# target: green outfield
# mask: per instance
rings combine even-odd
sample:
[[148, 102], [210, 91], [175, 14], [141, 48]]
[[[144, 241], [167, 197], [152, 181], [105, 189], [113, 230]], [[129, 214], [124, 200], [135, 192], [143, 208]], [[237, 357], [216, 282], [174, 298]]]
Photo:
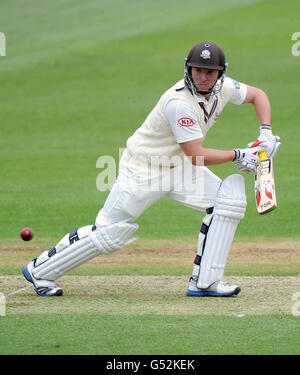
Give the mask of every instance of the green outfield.
[[[237, 0], [217, 1], [93, 0], [67, 0], [37, 1], [6, 0], [0, 3], [0, 31], [6, 35], [6, 56], [0, 56], [0, 158], [1, 162], [0, 269], [0, 292], [6, 297], [5, 314], [0, 315], [0, 354], [300, 354], [298, 335], [299, 317], [295, 312], [296, 293], [300, 292], [299, 196], [299, 114], [300, 56], [292, 55], [293, 33], [300, 32], [298, 17], [300, 6], [298, 0]], [[183, 76], [184, 58], [193, 45], [203, 39], [222, 45], [229, 63], [227, 75], [237, 80], [264, 89], [271, 100], [273, 132], [281, 136], [282, 146], [274, 162], [278, 209], [260, 217], [255, 208], [253, 175], [245, 175], [248, 204], [245, 218], [239, 225], [226, 270], [226, 278], [242, 285], [242, 293], [233, 299], [188, 299], [185, 294], [194, 256], [202, 214], [165, 198], [155, 204], [138, 219], [138, 240], [118, 253], [91, 261], [63, 277], [64, 297], [55, 299], [39, 298], [32, 289], [17, 290], [29, 286], [21, 275], [21, 267], [45, 249], [49, 249], [65, 234], [83, 225], [92, 224], [108, 193], [97, 190], [96, 181], [101, 169], [96, 167], [98, 158], [107, 154], [118, 160], [120, 148], [124, 148], [128, 137], [140, 126], [163, 92]], [[228, 105], [205, 140], [206, 147], [225, 149], [242, 148], [258, 136], [258, 124], [252, 105]], [[232, 163], [211, 168], [221, 178], [236, 172]], [[28, 225], [36, 234], [31, 242], [25, 243], [18, 237], [21, 229]]]

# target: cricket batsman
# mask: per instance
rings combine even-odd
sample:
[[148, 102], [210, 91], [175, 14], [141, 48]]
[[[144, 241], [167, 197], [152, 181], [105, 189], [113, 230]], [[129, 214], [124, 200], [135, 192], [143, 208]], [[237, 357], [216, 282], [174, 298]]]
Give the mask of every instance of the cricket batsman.
[[[187, 296], [212, 296], [217, 297], [237, 295], [241, 290], [238, 285], [231, 285], [223, 280], [225, 266], [238, 224], [244, 218], [247, 203], [246, 199], [243, 173], [255, 173], [258, 160], [257, 152], [267, 150], [267, 156], [273, 158], [280, 147], [279, 137], [273, 135], [271, 125], [271, 106], [267, 95], [263, 90], [234, 80], [226, 76], [227, 64], [223, 50], [217, 45], [211, 42], [201, 42], [192, 47], [185, 60], [184, 77], [165, 92], [142, 124], [128, 140], [119, 164], [119, 174], [103, 206], [97, 216], [94, 224], [81, 227], [67, 234], [51, 249], [46, 251], [23, 267], [23, 273], [26, 279], [32, 283], [37, 294], [43, 296], [60, 296], [64, 292], [55, 281], [71, 270], [99, 255], [112, 253], [121, 249], [132, 237], [139, 227], [134, 221], [149, 207], [163, 197], [167, 196], [181, 204], [204, 213], [193, 267], [187, 290]], [[212, 126], [223, 121], [219, 120], [223, 109], [229, 102], [236, 105], [252, 103], [260, 126], [258, 138], [248, 144], [248, 147], [229, 150], [207, 148], [204, 144], [205, 137]], [[209, 170], [209, 166], [232, 162], [239, 173], [230, 175], [222, 180]]]

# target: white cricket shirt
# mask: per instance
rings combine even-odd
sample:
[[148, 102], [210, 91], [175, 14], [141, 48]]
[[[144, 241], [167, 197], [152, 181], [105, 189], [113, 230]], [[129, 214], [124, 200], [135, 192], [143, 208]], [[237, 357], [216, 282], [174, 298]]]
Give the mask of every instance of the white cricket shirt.
[[[163, 94], [144, 122], [127, 141], [127, 149], [132, 156], [146, 158], [150, 164], [154, 161], [160, 165], [169, 166], [174, 166], [174, 161], [169, 162], [173, 156], [185, 156], [179, 144], [188, 141], [200, 138], [205, 138], [207, 132], [216, 122], [220, 116], [223, 109], [228, 102], [238, 105], [243, 103], [247, 93], [247, 86], [226, 76], [221, 91], [216, 95], [211, 96], [208, 102], [201, 96], [197, 97], [192, 95], [188, 89], [184, 84], [184, 79], [178, 82]], [[157, 162], [161, 157], [161, 161]]]

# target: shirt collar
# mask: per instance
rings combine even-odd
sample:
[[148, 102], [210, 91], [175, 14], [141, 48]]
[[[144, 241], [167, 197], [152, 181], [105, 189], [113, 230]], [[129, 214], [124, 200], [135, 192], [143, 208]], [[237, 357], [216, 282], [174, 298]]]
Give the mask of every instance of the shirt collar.
[[199, 94], [194, 95], [194, 96], [198, 103], [202, 103], [206, 105], [212, 101], [213, 100], [218, 99], [219, 96], [217, 92], [216, 94], [211, 95], [209, 99], [210, 100], [206, 100], [204, 96]]

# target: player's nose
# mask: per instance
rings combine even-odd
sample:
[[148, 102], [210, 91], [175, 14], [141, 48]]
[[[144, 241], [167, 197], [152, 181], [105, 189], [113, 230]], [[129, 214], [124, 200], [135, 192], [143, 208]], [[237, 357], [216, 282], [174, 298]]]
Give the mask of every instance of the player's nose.
[[203, 72], [199, 73], [199, 80], [204, 81], [208, 80], [209, 79], [207, 73]]

